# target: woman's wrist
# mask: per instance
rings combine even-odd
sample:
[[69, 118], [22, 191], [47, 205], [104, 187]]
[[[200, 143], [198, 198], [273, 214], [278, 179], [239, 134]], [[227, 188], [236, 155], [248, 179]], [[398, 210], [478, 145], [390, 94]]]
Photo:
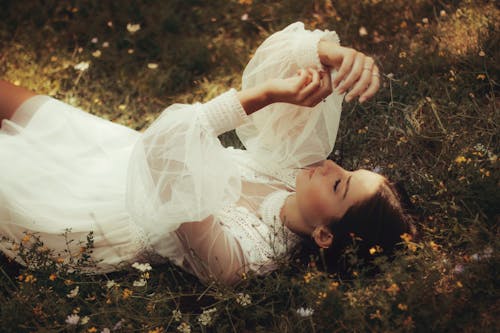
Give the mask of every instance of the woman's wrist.
[[334, 54], [335, 56], [336, 52], [340, 46], [340, 45], [332, 41], [322, 39], [318, 43], [318, 55], [321, 63], [325, 66], [335, 68], [339, 65], [335, 59]]
[[263, 83], [254, 87], [245, 89], [238, 92], [237, 95], [240, 102], [247, 115], [249, 115], [257, 111], [274, 102], [273, 99], [271, 86], [268, 82]]

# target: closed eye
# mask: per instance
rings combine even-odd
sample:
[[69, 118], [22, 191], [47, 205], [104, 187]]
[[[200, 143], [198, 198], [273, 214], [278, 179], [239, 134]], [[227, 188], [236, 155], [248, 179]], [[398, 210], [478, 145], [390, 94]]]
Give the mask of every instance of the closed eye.
[[335, 193], [336, 191], [336, 190], [341, 181], [342, 180], [337, 180], [335, 183], [333, 189]]

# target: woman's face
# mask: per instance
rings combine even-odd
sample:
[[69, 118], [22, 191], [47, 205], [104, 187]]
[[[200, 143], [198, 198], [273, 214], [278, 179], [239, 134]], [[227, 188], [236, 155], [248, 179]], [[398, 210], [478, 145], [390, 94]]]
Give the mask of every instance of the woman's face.
[[347, 171], [332, 161], [327, 160], [318, 166], [301, 170], [297, 176], [296, 181], [296, 193], [299, 210], [307, 223], [314, 227], [329, 224], [332, 219], [337, 220], [343, 217], [349, 208], [353, 205], [366, 199], [375, 194], [384, 179], [381, 175], [367, 170]]

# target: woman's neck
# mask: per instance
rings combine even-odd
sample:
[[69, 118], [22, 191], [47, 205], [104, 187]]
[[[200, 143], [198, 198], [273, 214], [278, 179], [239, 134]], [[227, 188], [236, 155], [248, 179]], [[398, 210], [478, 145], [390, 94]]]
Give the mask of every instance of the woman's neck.
[[280, 212], [280, 218], [283, 222], [285, 226], [295, 233], [302, 236], [307, 235], [307, 236], [312, 234], [313, 228], [306, 223], [299, 209], [296, 194], [294, 193], [287, 197]]

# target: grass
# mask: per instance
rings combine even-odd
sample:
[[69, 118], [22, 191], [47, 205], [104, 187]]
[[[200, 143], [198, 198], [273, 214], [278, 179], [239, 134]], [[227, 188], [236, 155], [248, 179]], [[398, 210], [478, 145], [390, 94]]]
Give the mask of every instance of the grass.
[[[377, 168], [392, 180], [403, 182], [411, 198], [422, 238], [418, 243], [407, 241], [405, 250], [392, 262], [377, 258], [380, 273], [375, 277], [365, 274], [364, 266], [347, 253], [352, 265], [350, 278], [324, 274], [313, 265], [302, 267], [293, 261], [266, 277], [249, 276], [233, 289], [215, 285], [205, 287], [171, 264], [160, 265], [145, 273], [133, 268], [107, 275], [83, 275], [78, 269], [88, 263], [91, 244], [74, 257], [74, 263], [58, 263], [49, 259], [51, 253], [33, 236], [18, 244], [20, 254], [33, 264], [22, 268], [5, 259], [0, 263], [0, 327], [3, 332], [108, 332], [156, 332], [189, 330], [196, 332], [439, 332], [443, 331], [492, 332], [498, 328], [498, 260], [499, 238], [498, 109], [499, 9], [492, 2], [482, 1], [346, 1], [210, 1], [123, 1], [0, 1], [0, 77], [60, 99], [87, 111], [141, 131], [167, 106], [175, 102], [187, 103], [208, 100], [231, 87], [239, 88], [241, 72], [258, 44], [268, 35], [299, 19], [309, 28], [337, 30], [343, 43], [375, 56], [384, 74], [384, 84], [376, 98], [365, 105], [345, 103], [334, 158], [348, 168]], [[221, 137], [225, 144], [238, 145], [233, 132]], [[140, 23], [140, 30], [132, 34], [126, 30], [127, 23]], [[83, 73], [73, 67], [82, 61], [91, 63]], [[148, 282], [143, 286], [133, 286], [140, 278]], [[75, 326], [67, 322], [71, 314], [77, 322]]]

